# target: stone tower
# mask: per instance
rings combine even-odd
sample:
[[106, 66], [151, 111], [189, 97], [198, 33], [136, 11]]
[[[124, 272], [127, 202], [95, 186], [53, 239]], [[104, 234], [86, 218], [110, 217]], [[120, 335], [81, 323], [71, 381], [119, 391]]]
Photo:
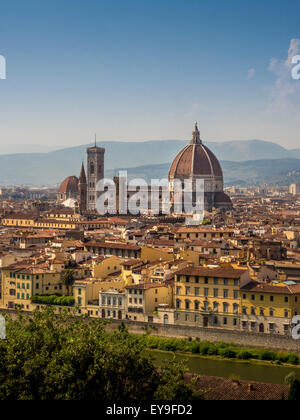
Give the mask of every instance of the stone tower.
[[82, 214], [87, 211], [87, 182], [86, 175], [83, 162], [82, 161], [82, 165], [78, 184], [78, 205], [79, 213]]
[[87, 149], [87, 210], [90, 211], [96, 210], [97, 193], [96, 188], [97, 190], [97, 184], [100, 180], [104, 178], [104, 161], [105, 149], [98, 147], [95, 139], [95, 145], [92, 147]]

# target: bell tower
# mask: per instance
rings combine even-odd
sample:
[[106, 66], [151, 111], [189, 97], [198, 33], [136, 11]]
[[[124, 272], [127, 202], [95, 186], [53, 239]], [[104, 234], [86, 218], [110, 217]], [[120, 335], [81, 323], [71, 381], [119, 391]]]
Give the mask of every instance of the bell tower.
[[87, 149], [87, 210], [92, 211], [96, 210], [97, 194], [97, 184], [100, 180], [104, 178], [104, 161], [105, 149], [97, 146], [96, 137], [95, 138], [95, 145], [92, 147]]
[[79, 213], [82, 214], [87, 211], [87, 182], [86, 175], [83, 162], [82, 161], [82, 165], [79, 180], [78, 187], [78, 191], [79, 195], [78, 200]]

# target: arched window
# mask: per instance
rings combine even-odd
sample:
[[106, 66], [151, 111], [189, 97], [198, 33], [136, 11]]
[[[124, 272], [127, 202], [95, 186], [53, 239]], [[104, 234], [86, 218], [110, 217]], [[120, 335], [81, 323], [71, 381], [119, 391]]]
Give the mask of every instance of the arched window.
[[190, 308], [190, 302], [191, 301], [187, 300], [185, 302], [185, 309], [189, 310]]
[[195, 310], [197, 310], [198, 312], [199, 308], [199, 301], [195, 301], [194, 304]]
[[90, 165], [90, 174], [94, 174], [95, 172], [95, 167], [93, 162], [91, 162]]
[[223, 303], [223, 311], [224, 313], [228, 313], [228, 309], [229, 307], [228, 303], [224, 302], [226, 303]]
[[219, 306], [219, 303], [218, 302], [214, 302], [213, 304], [213, 308], [214, 312], [218, 312], [219, 308], [218, 310]]
[[181, 308], [181, 302], [178, 298], [176, 301], [176, 308], [179, 309]]
[[238, 304], [233, 304], [233, 310], [234, 314], [238, 314], [238, 310], [239, 306]]

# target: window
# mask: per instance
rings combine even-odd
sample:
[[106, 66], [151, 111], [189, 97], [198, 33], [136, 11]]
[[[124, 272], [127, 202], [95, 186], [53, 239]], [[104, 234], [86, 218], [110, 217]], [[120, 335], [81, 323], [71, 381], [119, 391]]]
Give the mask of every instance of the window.
[[224, 279], [224, 285], [227, 286], [228, 284], [228, 279]]
[[206, 277], [204, 281], [205, 284], [208, 284], [209, 282], [208, 278]]
[[214, 289], [214, 298], [218, 298], [219, 291], [217, 290], [219, 289]]
[[223, 324], [226, 325], [227, 325], [227, 318], [224, 318], [223, 320]]
[[239, 297], [239, 291], [238, 290], [234, 290], [234, 299], [238, 299]]
[[288, 303], [289, 302], [289, 298], [287, 297], [285, 297], [284, 300], [285, 303]]
[[256, 315], [255, 307], [251, 307], [251, 315]]
[[78, 290], [78, 295], [81, 295], [82, 291], [80, 287]]
[[243, 315], [247, 315], [247, 308], [245, 307], [243, 307], [242, 310]]
[[243, 298], [245, 301], [246, 297], [246, 294], [243, 294]]
[[264, 308], [260, 308], [260, 316], [264, 316]]
[[185, 303], [185, 307], [188, 311], [190, 308], [190, 301], [186, 300]]
[[233, 307], [233, 313], [236, 314], [238, 313], [238, 304], [234, 304]]
[[199, 302], [197, 301], [196, 300], [194, 304], [195, 306], [195, 310], [199, 310]]
[[238, 322], [238, 321], [235, 317], [233, 320], [233, 325], [236, 326], [237, 326]]
[[274, 330], [274, 325], [275, 324], [271, 323], [269, 325], [269, 330], [272, 331]]
[[223, 292], [224, 298], [225, 299], [229, 298], [228, 297], [228, 290], [226, 289], [224, 289], [224, 294]]
[[284, 312], [284, 317], [287, 318], [289, 317], [289, 312], [290, 311], [286, 310]]
[[186, 296], [189, 296], [190, 294], [190, 287], [186, 287]]
[[224, 313], [228, 313], [228, 309], [229, 307], [228, 303], [223, 303], [223, 311]]
[[206, 288], [204, 290], [204, 296], [207, 297], [209, 296], [209, 290], [210, 289]]
[[176, 289], [176, 293], [177, 295], [181, 295], [181, 287], [177, 286]]
[[260, 295], [260, 301], [264, 301], [264, 296], [262, 295]]
[[181, 308], [181, 301], [180, 300], [176, 300], [176, 308], [179, 309]]
[[272, 318], [274, 315], [274, 311], [271, 307], [269, 313]]
[[270, 296], [270, 302], [274, 302], [274, 296]]
[[239, 284], [239, 280], [234, 280], [234, 286], [238, 286]]
[[218, 278], [214, 278], [214, 285], [218, 285]]
[[251, 295], [251, 300], [254, 301], [255, 301], [255, 295]]
[[214, 302], [213, 304], [213, 308], [214, 312], [218, 312], [219, 305], [218, 302]]
[[200, 295], [200, 291], [199, 287], [195, 287], [195, 296], [199, 296]]
[[78, 297], [78, 305], [81, 305], [82, 303], [82, 298], [80, 297]]

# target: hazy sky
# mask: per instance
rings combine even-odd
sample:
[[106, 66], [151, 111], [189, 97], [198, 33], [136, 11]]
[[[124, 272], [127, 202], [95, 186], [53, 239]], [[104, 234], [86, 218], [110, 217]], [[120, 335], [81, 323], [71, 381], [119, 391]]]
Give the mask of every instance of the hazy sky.
[[194, 121], [198, 120], [204, 140], [216, 141], [258, 138], [277, 142], [288, 148], [300, 147], [300, 81], [291, 79], [291, 56], [300, 52], [300, 0], [57, 0], [10, 0], [1, 4], [0, 53], [7, 59], [7, 80], [0, 80], [0, 120], [1, 128], [0, 145], [21, 144], [36, 144], [66, 146], [85, 144], [91, 141], [96, 131], [99, 140], [190, 139]]

